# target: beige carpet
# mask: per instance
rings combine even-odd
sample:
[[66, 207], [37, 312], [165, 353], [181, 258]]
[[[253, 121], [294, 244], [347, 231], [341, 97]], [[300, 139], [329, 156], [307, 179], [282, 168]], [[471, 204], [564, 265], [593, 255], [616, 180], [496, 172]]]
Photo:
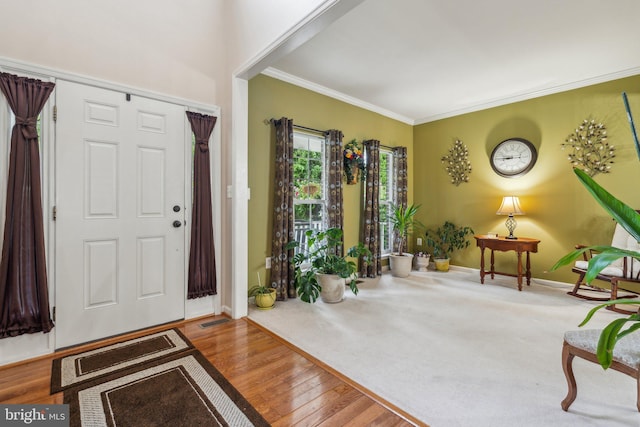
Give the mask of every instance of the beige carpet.
[[[574, 330], [594, 303], [567, 296], [565, 287], [535, 282], [518, 293], [514, 278], [500, 277], [480, 285], [477, 270], [457, 269], [448, 273], [414, 272], [406, 279], [392, 278], [388, 273], [375, 280], [365, 280], [357, 297], [347, 291], [345, 301], [338, 304], [317, 303], [312, 306], [296, 300], [277, 303], [274, 310], [266, 311], [250, 308], [249, 317], [404, 410], [434, 427], [474, 426], [478, 427], [575, 426], [640, 426], [640, 415], [636, 409], [636, 387], [633, 378], [614, 371], [605, 371], [597, 365], [575, 358], [574, 369], [578, 386], [578, 395], [569, 412], [563, 412], [559, 405], [568, 390], [561, 365], [561, 349], [565, 330]], [[593, 318], [588, 327], [599, 328], [620, 315], [604, 310]]]

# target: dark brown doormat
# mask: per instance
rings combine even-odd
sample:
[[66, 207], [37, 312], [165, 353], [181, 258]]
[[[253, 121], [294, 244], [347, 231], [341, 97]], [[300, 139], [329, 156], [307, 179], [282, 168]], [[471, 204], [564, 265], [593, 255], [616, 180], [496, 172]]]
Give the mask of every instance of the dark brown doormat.
[[106, 346], [53, 360], [51, 383], [51, 390], [52, 394], [81, 383], [93, 379], [152, 360], [194, 348], [187, 338], [177, 329], [171, 329]]
[[64, 391], [64, 403], [70, 404], [70, 426], [234, 426], [269, 426], [267, 422], [203, 355], [191, 346], [186, 338], [180, 337], [190, 346], [185, 350], [147, 360], [68, 386]]

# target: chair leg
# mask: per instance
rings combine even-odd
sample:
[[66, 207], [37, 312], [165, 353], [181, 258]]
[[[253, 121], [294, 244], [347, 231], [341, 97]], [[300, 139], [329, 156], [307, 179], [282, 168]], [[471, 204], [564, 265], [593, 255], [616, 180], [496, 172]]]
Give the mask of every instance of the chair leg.
[[[611, 301], [619, 298], [622, 298], [618, 296], [618, 280], [615, 278], [613, 278], [610, 283], [611, 283]], [[635, 310], [628, 310], [617, 307], [614, 305], [610, 305], [605, 308], [608, 310], [623, 314], [635, 314], [639, 311]], [[638, 295], [623, 295], [622, 297], [627, 298], [634, 298]]]
[[581, 272], [580, 274], [579, 272], [579, 277], [572, 291], [567, 292], [569, 295], [578, 296], [578, 291], [582, 285], [583, 284], [583, 280], [585, 276], [586, 272]]
[[[563, 401], [561, 402], [561, 406], [564, 411], [568, 411], [570, 406], [576, 398], [577, 394], [577, 386], [574, 375], [572, 367], [572, 362], [575, 355], [570, 352], [569, 344], [565, 341], [563, 345], [562, 356], [562, 362], [563, 368], [568, 385], [568, 391], [567, 395]], [[640, 387], [640, 381], [637, 386]]]
[[637, 403], [636, 403], [638, 411], [640, 412], [640, 373], [638, 373], [637, 378]]

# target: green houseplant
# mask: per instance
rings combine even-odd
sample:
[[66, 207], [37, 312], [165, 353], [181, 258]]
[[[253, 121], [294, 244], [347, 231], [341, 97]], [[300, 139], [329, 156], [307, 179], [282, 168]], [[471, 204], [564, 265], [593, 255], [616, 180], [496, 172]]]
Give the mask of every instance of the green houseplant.
[[394, 236], [398, 248], [397, 252], [390, 255], [390, 269], [394, 277], [406, 277], [410, 274], [413, 256], [412, 254], [404, 252], [406, 248], [408, 236], [420, 223], [414, 219], [421, 205], [416, 206], [412, 204], [403, 209], [402, 206], [392, 206], [391, 225], [394, 232]]
[[[356, 245], [349, 248], [345, 256], [338, 255], [340, 249], [343, 244], [343, 231], [339, 228], [331, 228], [321, 231], [311, 229], [306, 231], [307, 244], [305, 250], [296, 254], [292, 261], [295, 267], [295, 283], [297, 292], [303, 302], [314, 303], [319, 296], [326, 302], [340, 302], [343, 298], [346, 279], [351, 278], [357, 271], [356, 262], [347, 258], [355, 258], [362, 257], [364, 262], [368, 262], [371, 252], [360, 242]], [[356, 296], [359, 290], [355, 279], [349, 282], [352, 291]], [[287, 249], [293, 249], [299, 246], [297, 240], [287, 244]]]
[[259, 284], [260, 285], [255, 285], [248, 289], [248, 297], [254, 297], [256, 305], [259, 309], [270, 309], [274, 307], [276, 298], [276, 289], [271, 287], [266, 286]]
[[449, 255], [456, 250], [462, 249], [468, 247], [470, 243], [467, 236], [474, 233], [472, 228], [468, 226], [463, 226], [459, 227], [448, 220], [444, 224], [434, 229], [428, 229], [425, 234], [426, 237], [425, 242], [427, 247], [431, 249], [436, 267], [437, 271], [449, 271]]
[[[616, 198], [599, 185], [584, 171], [574, 168], [574, 173], [592, 195], [609, 214], [630, 234], [636, 239], [640, 241], [640, 215], [633, 209]], [[552, 267], [552, 271], [566, 265], [570, 265], [586, 251], [593, 249], [601, 253], [597, 256], [592, 258], [589, 262], [585, 280], [589, 284], [606, 267], [616, 260], [628, 256], [640, 260], [640, 253], [608, 246], [592, 246], [575, 250], [564, 256]], [[613, 359], [613, 350], [618, 340], [628, 334], [640, 329], [640, 314], [634, 313], [625, 318], [619, 318], [611, 322], [605, 327], [600, 335], [596, 353], [600, 364], [605, 369], [611, 366]], [[588, 322], [597, 310], [613, 304], [627, 304], [640, 305], [640, 301], [629, 299], [621, 299], [609, 301], [593, 308], [580, 325], [581, 327]], [[629, 327], [623, 330], [625, 326]]]

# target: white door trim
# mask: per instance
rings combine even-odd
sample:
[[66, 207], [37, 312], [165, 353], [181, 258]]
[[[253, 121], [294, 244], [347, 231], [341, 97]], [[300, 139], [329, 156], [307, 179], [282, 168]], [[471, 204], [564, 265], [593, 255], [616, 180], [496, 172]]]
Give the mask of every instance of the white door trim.
[[[193, 111], [219, 117], [210, 142], [210, 156], [212, 176], [212, 206], [214, 218], [214, 241], [216, 252], [217, 278], [220, 290], [222, 290], [220, 273], [221, 265], [220, 254], [222, 250], [221, 239], [221, 227], [222, 197], [227, 193], [222, 189], [221, 158], [221, 107], [203, 103], [108, 81], [15, 60], [0, 56], [0, 71], [20, 75], [26, 75], [46, 81], [54, 82], [58, 79], [121, 92], [184, 106], [185, 111]], [[43, 128], [49, 138], [49, 147], [42, 154], [43, 204], [45, 235], [47, 251], [47, 267], [50, 302], [52, 309], [55, 305], [55, 229], [51, 213], [55, 203], [55, 130], [52, 119], [53, 102], [49, 102], [43, 111], [49, 118]], [[6, 343], [0, 350], [0, 365], [19, 361], [53, 352], [55, 340], [55, 327], [50, 334], [28, 334], [17, 337], [5, 339]], [[220, 305], [221, 297], [220, 292], [217, 296], [202, 298], [195, 300], [185, 300], [185, 318], [191, 318], [210, 313], [220, 314], [221, 310]], [[192, 173], [191, 150], [189, 144], [185, 144], [185, 163], [185, 186], [190, 185]], [[185, 239], [185, 261], [187, 265], [190, 233]], [[190, 187], [185, 196], [185, 203], [190, 207], [192, 202]], [[188, 120], [185, 113], [186, 128], [185, 139], [190, 137]], [[54, 99], [55, 92], [49, 100]], [[190, 220], [187, 225], [190, 229]]]

